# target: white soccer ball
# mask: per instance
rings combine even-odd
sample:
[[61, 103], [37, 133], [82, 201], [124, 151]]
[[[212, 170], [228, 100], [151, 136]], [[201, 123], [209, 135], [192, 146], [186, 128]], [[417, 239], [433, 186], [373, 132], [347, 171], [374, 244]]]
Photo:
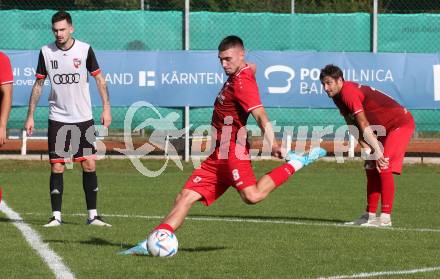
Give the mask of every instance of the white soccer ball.
[[148, 237], [147, 242], [147, 247], [149, 252], [152, 256], [161, 257], [169, 257], [173, 256], [177, 253], [178, 249], [178, 242], [177, 238], [175, 234], [167, 230], [163, 229], [153, 231]]

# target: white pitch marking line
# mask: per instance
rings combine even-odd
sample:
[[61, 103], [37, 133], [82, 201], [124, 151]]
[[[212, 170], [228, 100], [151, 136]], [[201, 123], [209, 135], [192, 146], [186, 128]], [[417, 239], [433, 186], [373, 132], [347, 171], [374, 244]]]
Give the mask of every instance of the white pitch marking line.
[[408, 270], [394, 271], [375, 272], [365, 273], [361, 273], [349, 275], [342, 275], [327, 277], [320, 277], [316, 279], [337, 279], [356, 278], [363, 278], [380, 276], [384, 276], [391, 275], [389, 276], [398, 275], [405, 275], [419, 273], [424, 273], [429, 272], [440, 271], [440, 267], [433, 267], [429, 268], [424, 268]]
[[12, 222], [13, 225], [21, 232], [25, 239], [28, 243], [39, 255], [53, 272], [56, 278], [65, 279], [74, 279], [75, 277], [68, 267], [64, 264], [61, 257], [57, 255], [54, 251], [50, 249], [48, 244], [43, 242], [40, 235], [27, 224], [25, 223], [20, 215], [9, 207], [7, 205], [4, 200], [0, 204], [0, 211], [4, 213]]
[[[367, 230], [372, 229], [378, 229], [386, 231], [402, 231], [421, 232], [440, 233], [440, 229], [422, 228], [407, 228], [391, 227], [384, 228], [366, 227], [347, 225], [340, 223], [309, 222], [305, 222], [284, 220], [262, 219], [240, 218], [216, 217], [192, 217], [190, 216], [185, 218], [186, 220], [199, 221], [206, 221], [229, 222], [259, 223], [280, 224], [293, 225], [312, 226], [333, 227], [337, 227], [359, 229]], [[135, 215], [113, 214], [100, 214], [105, 217], [126, 218], [151, 219], [163, 219], [165, 216], [153, 216]], [[86, 214], [78, 213], [74, 213], [70, 214], [62, 214], [69, 216], [87, 216]], [[44, 215], [39, 213], [24, 213], [30, 215]]]

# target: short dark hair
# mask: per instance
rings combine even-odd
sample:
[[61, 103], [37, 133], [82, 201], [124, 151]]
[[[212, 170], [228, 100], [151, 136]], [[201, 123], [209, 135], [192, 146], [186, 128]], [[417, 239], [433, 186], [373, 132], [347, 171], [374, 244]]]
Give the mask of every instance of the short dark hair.
[[237, 36], [233, 35], [232, 35], [225, 37], [220, 43], [217, 50], [221, 51], [224, 51], [231, 48], [236, 47], [240, 47], [244, 49], [244, 44], [241, 38]]
[[321, 70], [320, 75], [319, 79], [320, 77], [321, 82], [323, 82], [323, 79], [328, 76], [336, 80], [337, 79], [342, 78], [342, 80], [344, 80], [343, 73], [341, 69], [337, 66], [332, 64], [328, 64], [322, 69]]
[[72, 24], [72, 20], [71, 16], [68, 12], [64, 11], [57, 11], [52, 17], [52, 24], [53, 24], [60, 21], [65, 20], [71, 25]]

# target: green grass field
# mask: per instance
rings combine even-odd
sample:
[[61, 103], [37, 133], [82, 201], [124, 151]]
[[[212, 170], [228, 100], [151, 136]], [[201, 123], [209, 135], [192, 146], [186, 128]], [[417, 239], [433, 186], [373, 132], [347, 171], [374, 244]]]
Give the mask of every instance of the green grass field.
[[[360, 162], [340, 164], [321, 162], [303, 169], [259, 205], [251, 206], [243, 203], [235, 190], [231, 189], [210, 208], [198, 204], [191, 210], [190, 217], [176, 234], [179, 240], [179, 252], [174, 258], [164, 258], [121, 256], [116, 253], [137, 243], [158, 223], [172, 205], [173, 200], [192, 170], [192, 165], [186, 164], [183, 172], [170, 163], [165, 173], [156, 178], [147, 178], [138, 173], [128, 160], [103, 160], [98, 162], [98, 174], [100, 193], [98, 204], [99, 211], [114, 227], [100, 228], [86, 226], [85, 206], [79, 165], [67, 171], [64, 178], [63, 219], [65, 224], [60, 227], [46, 229], [41, 226], [50, 218], [50, 199], [48, 191], [49, 167], [48, 162], [18, 161], [5, 161], [1, 162], [0, 183], [4, 189], [3, 200], [22, 217], [63, 260], [77, 278], [317, 278], [321, 277], [348, 278], [342, 276], [368, 272], [392, 272], [375, 278], [440, 278], [440, 170], [438, 166], [416, 165], [405, 165], [404, 175], [396, 178], [397, 186], [392, 229], [366, 228], [339, 226], [343, 222], [358, 216], [364, 208], [365, 177]], [[20, 232], [4, 214], [0, 212], [0, 278], [54, 278], [52, 272], [39, 256], [26, 242]], [[254, 170], [258, 177], [280, 163], [274, 162], [254, 162]], [[417, 270], [435, 267], [434, 271], [400, 275], [398, 271]], [[146, 167], [159, 169], [162, 161], [144, 161]]]

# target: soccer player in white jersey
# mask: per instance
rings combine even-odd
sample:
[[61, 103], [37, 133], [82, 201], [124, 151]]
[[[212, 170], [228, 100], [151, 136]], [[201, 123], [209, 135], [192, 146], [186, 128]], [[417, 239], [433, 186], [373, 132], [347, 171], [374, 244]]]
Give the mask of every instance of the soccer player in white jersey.
[[49, 99], [48, 144], [51, 168], [50, 183], [50, 193], [53, 216], [44, 227], [54, 227], [62, 224], [61, 209], [63, 190], [63, 174], [65, 167], [65, 163], [70, 161], [73, 156], [73, 162], [80, 162], [83, 170], [83, 185], [88, 213], [87, 225], [110, 226], [98, 215], [96, 207], [97, 201], [98, 184], [95, 169], [96, 164], [95, 133], [90, 96], [88, 78], [88, 73], [95, 78], [98, 90], [102, 100], [103, 110], [101, 117], [101, 122], [105, 127], [109, 127], [111, 120], [110, 102], [106, 84], [91, 46], [86, 43], [76, 40], [71, 36], [74, 30], [70, 14], [61, 10], [52, 16], [52, 31], [56, 41], [42, 47], [39, 56], [35, 83], [32, 89], [25, 128], [30, 136], [34, 129], [34, 112], [40, 97], [45, 78], [48, 77], [51, 83], [51, 91]]

